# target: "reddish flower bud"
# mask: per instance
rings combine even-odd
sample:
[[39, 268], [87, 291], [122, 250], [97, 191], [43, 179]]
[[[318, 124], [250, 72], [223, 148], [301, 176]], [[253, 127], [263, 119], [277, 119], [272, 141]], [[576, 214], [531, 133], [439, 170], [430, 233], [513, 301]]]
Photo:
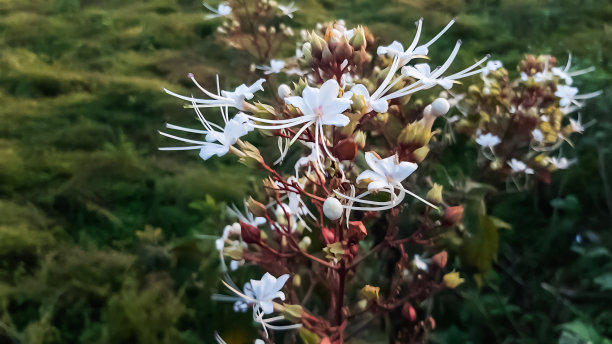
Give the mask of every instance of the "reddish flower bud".
[[456, 225], [460, 223], [461, 223], [463, 216], [464, 208], [460, 205], [461, 206], [448, 207], [445, 212], [443, 219], [443, 223], [450, 226]]
[[357, 242], [364, 239], [367, 235], [367, 230], [363, 223], [360, 221], [351, 221], [350, 223], [349, 221], [349, 226], [347, 234], [347, 237], [350, 242]]
[[326, 245], [327, 245], [331, 244], [335, 242], [335, 233], [327, 227], [326, 228], [325, 226], [321, 228], [322, 237]]
[[448, 259], [448, 254], [446, 251], [442, 251], [432, 257], [432, 262], [440, 268], [444, 268], [446, 266]]
[[431, 330], [434, 330], [436, 327], [436, 323], [434, 318], [433, 317], [429, 317], [428, 320], [429, 325]]
[[241, 236], [243, 241], [247, 243], [252, 244], [260, 242], [261, 237], [261, 233], [260, 229], [256, 227], [241, 221], [240, 223], [241, 229]]
[[417, 318], [417, 314], [416, 311], [413, 306], [409, 303], [405, 303], [402, 308], [401, 315], [407, 320], [411, 322], [415, 322]]
[[352, 137], [351, 137], [340, 140], [333, 148], [333, 152], [339, 160], [352, 160], [356, 157], [358, 149], [357, 144]]

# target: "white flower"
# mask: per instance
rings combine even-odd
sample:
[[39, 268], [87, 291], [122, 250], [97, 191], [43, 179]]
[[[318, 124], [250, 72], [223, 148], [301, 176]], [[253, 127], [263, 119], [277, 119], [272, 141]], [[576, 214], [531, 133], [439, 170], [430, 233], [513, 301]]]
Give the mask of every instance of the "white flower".
[[365, 113], [369, 112], [373, 110], [379, 113], [385, 113], [388, 109], [388, 102], [384, 99], [372, 99], [367, 88], [361, 84], [357, 84], [351, 88], [351, 92], [356, 95], [363, 96], [366, 106]]
[[[309, 126], [314, 125], [315, 133], [315, 149], [320, 152], [319, 144], [322, 144], [326, 153], [330, 158], [335, 159], [327, 147], [326, 139], [324, 133], [323, 126], [328, 125], [344, 127], [351, 121], [343, 112], [350, 108], [351, 100], [347, 97], [338, 98], [340, 88], [338, 84], [334, 79], [330, 79], [323, 84], [320, 89], [306, 86], [302, 93], [302, 96], [293, 96], [285, 98], [285, 102], [296, 107], [302, 112], [302, 116], [289, 119], [273, 120], [247, 116], [252, 120], [265, 123], [267, 124], [252, 124], [253, 128], [266, 129], [282, 129], [299, 125], [302, 125], [293, 138], [290, 143], [293, 143]], [[318, 166], [323, 166], [322, 162]]]
[[581, 121], [581, 118], [580, 113], [577, 119], [573, 119], [571, 118], [569, 119], [570, 123], [570, 127], [573, 133], [582, 133], [585, 129]]
[[414, 163], [405, 161], [399, 162], [397, 156], [391, 156], [384, 159], [381, 159], [371, 152], [365, 152], [365, 158], [370, 169], [363, 172], [358, 176], [356, 180], [358, 183], [363, 180], [369, 180], [368, 189], [370, 191], [377, 191], [383, 189], [393, 189], [416, 170], [418, 165]]
[[269, 74], [277, 74], [281, 72], [281, 71], [285, 66], [285, 61], [281, 60], [273, 59], [270, 62], [270, 66], [264, 66], [266, 65], [261, 66], [257, 66], [256, 68], [264, 71], [264, 74], [268, 75]]
[[233, 235], [240, 236], [241, 232], [241, 227], [239, 223], [235, 223], [231, 225], [226, 225], [224, 228], [222, 236], [215, 240], [215, 246], [217, 250], [221, 251], [224, 249], [225, 243], [229, 238], [230, 235]]
[[249, 305], [253, 305], [255, 313], [260, 312], [267, 314], [273, 313], [274, 309], [274, 305], [273, 301], [276, 299], [285, 300], [285, 295], [281, 290], [290, 276], [285, 274], [277, 278], [268, 273], [265, 273], [261, 280], [254, 280], [252, 279], [244, 285], [243, 290], [244, 294], [246, 297], [236, 302], [233, 309], [244, 311]]
[[413, 262], [416, 268], [423, 271], [427, 272], [429, 267], [428, 264], [427, 260], [420, 257], [420, 255], [416, 254], [415, 253], [413, 260]]
[[422, 17], [417, 23], [417, 31], [410, 46], [405, 51], [402, 43], [395, 41], [387, 46], [379, 46], [377, 49], [377, 55], [386, 55], [393, 58], [397, 57], [400, 61], [400, 66], [407, 64], [412, 58], [419, 57], [425, 57], [428, 53], [428, 47], [432, 45], [436, 41], [454, 24], [455, 20], [451, 20], [442, 31], [441, 31], [432, 39], [423, 45], [417, 46], [420, 37], [423, 21]]
[[[422, 89], [428, 89], [433, 87], [439, 85], [446, 89], [450, 89], [457, 80], [463, 78], [480, 73], [484, 68], [476, 69], [479, 65], [488, 59], [488, 56], [482, 59], [471, 66], [461, 71], [451, 75], [442, 77], [442, 75], [450, 66], [456, 57], [462, 42], [458, 41], [450, 55], [442, 66], [439, 67], [432, 71], [429, 65], [425, 63], [418, 64], [414, 66], [406, 66], [402, 68], [402, 75], [406, 77], [411, 77], [418, 80], [416, 83], [409, 85], [401, 90], [397, 91], [391, 94], [397, 96], [397, 94], [406, 95]], [[386, 98], [392, 98], [389, 94]]]
[[201, 141], [184, 138], [159, 131], [161, 135], [187, 143], [196, 144], [191, 146], [165, 147], [158, 148], [163, 151], [186, 150], [200, 150], [200, 156], [204, 161], [215, 155], [220, 157], [228, 153], [231, 146], [237, 142], [239, 138], [245, 135], [254, 129], [250, 125], [250, 121], [244, 113], [238, 113], [235, 117], [228, 121], [227, 118], [227, 113], [221, 110], [225, 123], [225, 127], [221, 127], [206, 120], [197, 107], [194, 108], [199, 119], [206, 130], [200, 130], [182, 127], [170, 124], [166, 124], [166, 128], [187, 132], [201, 134], [205, 134], [205, 141]]
[[487, 147], [491, 148], [499, 144], [501, 141], [499, 137], [489, 133], [483, 135], [479, 135], [476, 139], [476, 143], [483, 147]]
[[[182, 99], [194, 103], [191, 107], [210, 107], [227, 106], [236, 108], [240, 110], [244, 110], [243, 101], [252, 99], [254, 97], [254, 93], [260, 90], [263, 91], [263, 87], [262, 85], [265, 81], [265, 79], [260, 79], [251, 85], [249, 86], [243, 84], [237, 87], [233, 92], [231, 91], [221, 90], [220, 94], [215, 94], [205, 89], [195, 80], [194, 76], [190, 73], [188, 76], [200, 90], [212, 99], [203, 99], [192, 97], [183, 96], [170, 91], [164, 88], [165, 92], [180, 99]], [[217, 85], [218, 83], [218, 75], [217, 77]]]
[[503, 66], [502, 62], [497, 60], [490, 60], [492, 61], [488, 61], [486, 65], [482, 70], [482, 75], [485, 76], [489, 74], [489, 73], [497, 70]]
[[578, 88], [564, 85], [558, 85], [555, 94], [555, 96], [559, 97], [560, 99], [559, 103], [561, 107], [567, 107], [571, 104], [581, 107], [583, 105], [576, 100], [588, 99], [601, 95], [602, 91], [598, 91], [582, 95], [578, 95]]
[[537, 129], [535, 129], [531, 132], [533, 139], [537, 142], [542, 142], [544, 139], [544, 135], [541, 130]]
[[231, 14], [232, 10], [232, 9], [227, 2], [221, 2], [216, 9], [208, 4], [207, 3], [203, 3], [204, 6], [212, 12], [215, 14], [210, 14], [206, 15], [205, 19], [210, 19], [214, 18], [227, 16]]
[[572, 72], [569, 71], [571, 64], [572, 60], [572, 56], [573, 55], [569, 54], [568, 61], [564, 69], [562, 69], [559, 67], [554, 67], [551, 69], [553, 75], [557, 76], [561, 79], [563, 79], [567, 86], [573, 84], [573, 77], [588, 73], [594, 71], [596, 68], [592, 67]]
[[[350, 210], [373, 211], [380, 211], [392, 208], [401, 203], [406, 193], [416, 198], [422, 202], [432, 207], [437, 208], [435, 206], [402, 186], [401, 182], [414, 172], [419, 165], [411, 162], [399, 161], [397, 155], [394, 155], [383, 159], [373, 152], [365, 152], [365, 158], [370, 170], [365, 170], [357, 177], [356, 182], [367, 181], [369, 190], [355, 197], [346, 195], [334, 190], [337, 195], [349, 201], [350, 205], [345, 205], [344, 208]], [[391, 194], [391, 200], [386, 202], [366, 200], [362, 198], [374, 192], [383, 192]], [[352, 203], [361, 203], [368, 206], [353, 206]], [[397, 195], [395, 193], [396, 189], [400, 191]]]
[[337, 20], [333, 25], [331, 32], [332, 38], [334, 41], [338, 41], [342, 39], [343, 37], [347, 40], [349, 40], [353, 37], [354, 33], [354, 29], [348, 30], [346, 29], [346, 25], [344, 21], [345, 20]]
[[550, 157], [546, 160], [551, 164], [557, 169], [566, 169], [572, 165], [576, 163], [576, 159], [574, 159], [568, 160], [567, 158], [563, 157], [558, 157], [560, 158], [554, 157]]
[[513, 158], [508, 164], [511, 168], [512, 172], [516, 173], [523, 172], [527, 174], [533, 174], [534, 170], [530, 168], [528, 168], [526, 164], [523, 162]]
[[278, 7], [281, 10], [282, 14], [288, 16], [289, 18], [293, 18], [293, 13], [297, 11], [298, 9], [298, 7], [296, 7], [294, 2], [292, 2], [287, 5], [283, 5], [279, 4]]
[[252, 214], [249, 210], [246, 200], [244, 202], [244, 214], [239, 210], [235, 204], [233, 204], [227, 208], [227, 212], [231, 215], [235, 217], [240, 221], [253, 226], [257, 227], [267, 222], [266, 221], [265, 217], [257, 217]]

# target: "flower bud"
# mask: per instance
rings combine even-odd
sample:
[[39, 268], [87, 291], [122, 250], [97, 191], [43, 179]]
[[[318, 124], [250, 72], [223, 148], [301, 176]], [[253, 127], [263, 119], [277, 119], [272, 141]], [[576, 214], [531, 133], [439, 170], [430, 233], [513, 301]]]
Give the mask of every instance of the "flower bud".
[[349, 44], [349, 43], [345, 37], [343, 37], [340, 42], [339, 44], [334, 51], [334, 53], [336, 57], [336, 61], [343, 61], [351, 58], [351, 57], [353, 53], [353, 49]]
[[365, 285], [360, 291], [360, 293], [361, 297], [369, 301], [375, 301], [379, 299], [379, 295], [380, 287], [370, 286], [372, 285]]
[[299, 274], [295, 274], [292, 279], [292, 282], [294, 286], [299, 288], [301, 285], [301, 276]]
[[452, 289], [456, 288], [464, 282], [464, 279], [459, 276], [461, 275], [457, 272], [451, 272], [444, 275], [443, 278], [444, 285], [449, 288]]
[[305, 250], [311, 245], [312, 241], [310, 237], [306, 236], [299, 242], [299, 244], [298, 245], [300, 249]]
[[261, 238], [261, 231], [256, 227], [241, 221], [240, 223], [241, 231], [241, 237], [243, 241], [249, 244], [252, 244], [260, 242]]
[[417, 317], [417, 315], [416, 311], [413, 306], [409, 303], [405, 303], [402, 308], [402, 309], [401, 313], [404, 318], [405, 319], [411, 322], [412, 322], [416, 321]]
[[324, 214], [328, 219], [333, 220], [337, 220], [341, 217], [343, 212], [343, 208], [341, 202], [337, 199], [332, 197], [328, 197], [324, 202], [323, 206], [323, 210]]
[[364, 96], [354, 93], [352, 97], [351, 98], [352, 103], [351, 105], [351, 109], [353, 112], [360, 113], [365, 107], [366, 109], [366, 104]]
[[291, 95], [291, 90], [289, 86], [285, 84], [281, 84], [278, 88], [278, 96], [282, 99], [283, 99]]
[[354, 30], [354, 34], [350, 41], [350, 42], [354, 49], [359, 49], [367, 43], [366, 40], [364, 27], [360, 26], [355, 29]]
[[398, 137], [398, 143], [406, 145], [413, 145], [417, 147], [422, 147], [426, 145], [429, 141], [431, 137], [431, 131], [425, 127], [422, 123], [418, 122], [413, 122], [404, 127], [400, 133]]
[[322, 38], [320, 36], [313, 32], [310, 37], [311, 53], [312, 57], [319, 58], [321, 58], [321, 56], [323, 49], [323, 45], [327, 45], [327, 42]]
[[424, 146], [422, 147], [417, 149], [413, 151], [413, 156], [415, 160], [416, 163], [420, 163], [421, 162], [425, 159], [428, 154], [430, 150], [428, 146]]
[[357, 154], [358, 149], [356, 144], [352, 137], [351, 137], [340, 140], [333, 148], [333, 152], [338, 159], [342, 161], [347, 160], [352, 161]]
[[450, 108], [450, 104], [449, 103], [446, 99], [442, 98], [436, 98], [431, 104], [431, 114], [436, 117], [438, 117], [444, 115], [448, 112]]
[[256, 201], [251, 197], [247, 202], [247, 207], [252, 214], [259, 217], [265, 217], [267, 213], [267, 210], [265, 205], [261, 203]]
[[360, 221], [350, 221], [347, 236], [348, 240], [352, 242], [357, 242], [364, 239], [367, 235], [367, 230], [363, 223]]
[[441, 251], [432, 257], [432, 262], [440, 268], [444, 268], [446, 266], [448, 258], [448, 253], [445, 251]]
[[326, 44], [325, 44], [322, 49], [321, 62], [324, 64], [332, 63], [333, 55], [330, 50], [328, 45]]
[[459, 205], [460, 206], [448, 207], [445, 211], [445, 213], [442, 222], [447, 225], [452, 226], [459, 224], [462, 221], [464, 210], [463, 206]]
[[327, 227], [323, 226], [321, 229], [321, 233], [324, 241], [327, 246], [335, 241], [335, 236], [334, 232]]
[[427, 200], [432, 203], [437, 205], [442, 203], [442, 192], [443, 188], [440, 184], [434, 183], [433, 187], [430, 189], [426, 195], [426, 200]]
[[365, 147], [366, 139], [367, 136], [365, 132], [361, 131], [357, 131], [354, 135], [354, 140], [357, 145], [359, 149], [363, 149]]

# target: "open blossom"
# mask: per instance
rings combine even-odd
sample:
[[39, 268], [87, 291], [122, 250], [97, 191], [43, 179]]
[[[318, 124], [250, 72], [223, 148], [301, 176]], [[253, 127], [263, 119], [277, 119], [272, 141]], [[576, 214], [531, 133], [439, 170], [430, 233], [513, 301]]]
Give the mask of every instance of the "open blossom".
[[483, 135], [479, 135], [476, 139], [476, 143], [480, 145], [480, 146], [487, 147], [491, 148], [499, 144], [501, 141], [499, 137], [490, 133], [488, 133]]
[[534, 129], [532, 132], [532, 136], [535, 141], [538, 142], [542, 142], [544, 139], [544, 135], [541, 130], [537, 129]]
[[492, 61], [488, 61], [486, 65], [482, 70], [482, 75], [487, 76], [489, 73], [497, 70], [503, 66], [502, 62], [497, 60], [490, 60]]
[[257, 66], [258, 69], [263, 70], [265, 75], [272, 74], [276, 74], [280, 73], [285, 66], [285, 61], [281, 60], [272, 59], [270, 62], [270, 66]]
[[586, 129], [585, 128], [581, 121], [581, 118], [580, 113], [577, 119], [570, 118], [569, 120], [570, 122], [570, 127], [572, 131], [572, 132], [577, 133], [584, 133], [582, 132]]
[[416, 254], [415, 253], [413, 260], [413, 262], [416, 268], [423, 271], [427, 272], [429, 268], [429, 266], [427, 260], [423, 259], [420, 255]]
[[586, 94], [578, 95], [578, 88], [565, 85], [558, 85], [554, 95], [560, 98], [559, 104], [563, 107], [568, 107], [571, 103], [581, 108], [582, 104], [578, 102], [578, 100], [589, 99], [600, 95], [603, 92], [598, 91]]
[[572, 60], [572, 56], [573, 55], [569, 54], [568, 61], [564, 69], [557, 67], [553, 67], [551, 70], [553, 75], [557, 76], [561, 79], [568, 85], [572, 85], [573, 81], [573, 77], [585, 74], [594, 71], [596, 68], [592, 67], [576, 71], [570, 72], [571, 64]]
[[243, 101], [252, 99], [256, 91], [263, 91], [263, 84], [266, 79], [260, 79], [251, 85], [249, 86], [243, 84], [239, 86], [233, 91], [220, 90], [220, 95], [211, 92], [202, 87], [195, 79], [192, 73], [188, 75], [188, 76], [196, 86], [211, 99], [207, 99], [183, 96], [163, 88], [165, 92], [180, 99], [182, 99], [194, 103], [192, 107], [214, 107], [223, 106], [232, 107], [244, 111]]
[[201, 141], [184, 138], [159, 131], [161, 135], [194, 145], [189, 146], [167, 147], [162, 147], [158, 150], [170, 151], [179, 150], [200, 150], [199, 155], [204, 161], [215, 155], [220, 157], [228, 153], [231, 146], [237, 142], [239, 138], [253, 130], [247, 117], [242, 113], [238, 113], [232, 120], [227, 120], [227, 113], [221, 109], [225, 123], [224, 128], [206, 120], [197, 107], [194, 107], [196, 113], [205, 130], [200, 130], [182, 127], [170, 124], [166, 124], [167, 128], [187, 132], [201, 134], [205, 134], [205, 141]]
[[432, 45], [436, 41], [453, 25], [455, 21], [451, 20], [444, 29], [439, 32], [435, 37], [423, 45], [417, 46], [420, 36], [422, 28], [423, 19], [421, 18], [417, 23], [417, 31], [411, 45], [405, 50], [401, 42], [395, 41], [387, 46], [379, 46], [377, 49], [377, 55], [386, 55], [393, 58], [398, 57], [400, 62], [399, 65], [402, 66], [408, 63], [412, 59], [416, 57], [426, 57], [428, 53], [428, 47]]
[[384, 159], [381, 159], [371, 152], [366, 152], [365, 157], [367, 163], [370, 169], [363, 172], [357, 177], [356, 181], [369, 180], [368, 189], [370, 191], [377, 191], [383, 189], [392, 189], [399, 184], [416, 170], [418, 166], [414, 163], [405, 161], [399, 162], [396, 156], [391, 156]]
[[564, 157], [558, 157], [560, 158], [554, 157], [550, 157], [546, 160], [557, 169], [566, 169], [570, 167], [572, 165], [576, 163], [576, 159], [572, 159], [570, 160]]
[[528, 168], [526, 164], [523, 162], [516, 159], [512, 159], [512, 160], [507, 163], [511, 167], [512, 171], [512, 172], [519, 173], [521, 172], [527, 174], [534, 174], [534, 170], [532, 168]]
[[265, 273], [261, 280], [254, 280], [252, 279], [244, 285], [243, 290], [245, 297], [235, 303], [234, 308], [236, 310], [245, 311], [251, 304], [254, 308], [254, 312], [260, 311], [264, 314], [268, 314], [273, 313], [274, 309], [273, 302], [276, 299], [285, 300], [285, 295], [281, 290], [290, 276], [287, 273], [277, 278], [268, 273]]
[[278, 4], [278, 9], [281, 10], [282, 14], [289, 17], [289, 18], [293, 18], [293, 13], [297, 11], [299, 9], [298, 8], [293, 1], [287, 5]]
[[357, 84], [350, 89], [352, 93], [363, 97], [366, 105], [366, 108], [364, 112], [368, 112], [373, 110], [379, 113], [385, 113], [388, 109], [388, 104], [387, 100], [383, 99], [372, 99], [367, 89], [363, 84]]
[[214, 18], [227, 16], [231, 14], [232, 10], [231, 6], [226, 2], [221, 2], [216, 9], [208, 4], [207, 3], [203, 3], [204, 6], [214, 14], [210, 14], [206, 15], [206, 19], [210, 19]]
[[[335, 190], [335, 194], [350, 202], [344, 207], [349, 210], [374, 211], [380, 211], [392, 208], [401, 203], [406, 193], [416, 198], [422, 202], [432, 207], [436, 208], [434, 205], [408, 190], [403, 187], [401, 182], [414, 172], [419, 165], [411, 162], [399, 161], [397, 155], [390, 156], [384, 159], [380, 158], [376, 153], [370, 152], [366, 152], [365, 157], [369, 170], [364, 171], [357, 177], [356, 182], [368, 181], [368, 191], [354, 197], [343, 194]], [[386, 202], [374, 201], [366, 200], [361, 198], [376, 192], [385, 192], [391, 194], [391, 200]], [[360, 203], [367, 206], [353, 206], [353, 203]], [[399, 195], [395, 194], [395, 190], [399, 190]]]

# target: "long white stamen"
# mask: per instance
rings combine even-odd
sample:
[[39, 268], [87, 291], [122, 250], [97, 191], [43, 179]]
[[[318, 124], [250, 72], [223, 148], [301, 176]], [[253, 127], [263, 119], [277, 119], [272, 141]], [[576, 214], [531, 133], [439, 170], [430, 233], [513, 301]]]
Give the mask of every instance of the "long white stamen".
[[570, 53], [569, 52], [568, 59], [567, 63], [563, 72], [566, 73], [568, 72], [571, 66], [572, 58], [572, 54]]
[[463, 41], [459, 40], [458, 40], [450, 55], [443, 65], [441, 66], [435, 71], [431, 74], [431, 78], [433, 79], [437, 78], [445, 72], [450, 66], [458, 53], [460, 47]]
[[319, 126], [319, 131], [321, 135], [321, 139], [324, 150], [329, 157], [334, 161], [338, 161], [337, 160], [329, 150], [327, 146], [327, 140], [324, 134], [323, 125], [320, 123], [316, 124]]
[[200, 149], [203, 147], [201, 146], [187, 146], [183, 147], [159, 147], [158, 150], [163, 151], [170, 151], [187, 150], [191, 150]]
[[429, 202], [417, 195], [410, 191], [406, 189], [400, 184], [398, 184], [399, 189], [400, 188], [408, 194], [412, 196], [418, 200], [424, 203], [437, 210], [439, 209], [438, 207]]
[[187, 132], [195, 133], [200, 134], [207, 134], [208, 132], [209, 131], [189, 128], [179, 126], [167, 123], [166, 122], [166, 127], [169, 129], [179, 130]]
[[291, 146], [302, 134], [307, 128], [315, 122], [313, 121], [309, 121], [311, 122], [308, 122], [303, 126], [297, 132], [294, 136], [290, 141], [288, 145], [289, 146]]
[[406, 51], [413, 51], [416, 46], [418, 43], [421, 33], [423, 18], [421, 18], [418, 20], [417, 29], [413, 41]]
[[198, 144], [204, 144], [207, 142], [203, 141], [200, 141], [184, 138], [166, 133], [158, 130], [158, 133], [164, 136], [177, 140], [189, 143]]
[[377, 90], [372, 94], [371, 98], [376, 99], [381, 95], [383, 90], [384, 90], [395, 74], [396, 71], [399, 66], [399, 57], [395, 56], [392, 64], [389, 69], [389, 71], [387, 75]]
[[567, 75], [572, 77], [582, 75], [594, 71], [596, 68], [592, 66], [581, 70], [578, 70], [573, 72], [567, 73]]
[[436, 36], [426, 43], [427, 44], [421, 45], [424, 47], [428, 47], [431, 45], [441, 37], [455, 22], [455, 19], [452, 19]]
[[[470, 66], [471, 67], [466, 68], [459, 72], [451, 75], [446, 78], [450, 79], [455, 79], [461, 77], [465, 74], [471, 71], [483, 63], [490, 58], [490, 55], [487, 55], [481, 59], [477, 62]], [[481, 69], [480, 69], [476, 71], [479, 73], [483, 70]], [[474, 74], [469, 74], [472, 75]]]

